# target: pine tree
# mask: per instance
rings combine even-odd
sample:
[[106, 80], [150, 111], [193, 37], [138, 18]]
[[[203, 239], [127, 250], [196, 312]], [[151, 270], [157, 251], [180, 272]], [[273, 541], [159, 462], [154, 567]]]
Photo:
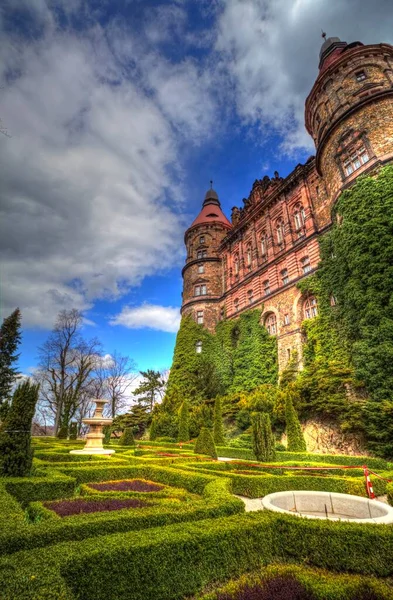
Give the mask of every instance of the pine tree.
[[285, 394], [285, 415], [287, 439], [287, 451], [298, 452], [306, 451], [306, 444], [302, 432], [301, 427], [296, 410], [294, 406], [294, 400], [296, 400], [296, 394], [291, 385], [288, 385]]
[[252, 431], [253, 447], [254, 453], [258, 461], [264, 462], [275, 461], [275, 442], [271, 427], [270, 416], [266, 413], [257, 413], [253, 415], [252, 422]]
[[178, 438], [178, 442], [185, 442], [189, 441], [190, 437], [189, 430], [189, 404], [187, 399], [185, 399], [182, 404], [179, 413], [179, 423]]
[[14, 365], [18, 359], [19, 355], [16, 351], [21, 341], [21, 335], [20, 331], [21, 321], [21, 314], [19, 308], [16, 308], [10, 316], [4, 319], [0, 329], [0, 417], [5, 415], [9, 402], [13, 385], [18, 375], [18, 371]]
[[32, 466], [33, 452], [31, 446], [31, 432], [32, 422], [38, 397], [39, 384], [31, 384], [29, 380], [23, 383], [18, 385], [13, 394], [11, 405], [8, 411], [6, 418], [0, 427], [0, 476], [8, 476], [21, 477], [29, 475]]
[[133, 432], [131, 427], [125, 427], [125, 428], [119, 440], [119, 445], [122, 446], [134, 446], [135, 442]]
[[197, 454], [205, 454], [213, 458], [213, 459], [217, 459], [217, 453], [212, 434], [207, 427], [202, 427], [198, 437], [193, 451]]
[[222, 416], [222, 411], [221, 398], [217, 397], [215, 400], [214, 409], [214, 417], [213, 436], [215, 444], [221, 446], [225, 444], [224, 432]]

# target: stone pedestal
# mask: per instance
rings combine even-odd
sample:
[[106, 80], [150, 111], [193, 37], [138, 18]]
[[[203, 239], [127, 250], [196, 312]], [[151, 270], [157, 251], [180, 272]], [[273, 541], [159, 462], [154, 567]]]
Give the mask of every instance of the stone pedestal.
[[86, 437], [86, 442], [85, 447], [81, 450], [74, 450], [70, 451], [70, 454], [83, 455], [110, 455], [116, 452], [115, 450], [103, 448], [103, 442], [104, 436], [103, 431], [103, 427], [112, 423], [112, 418], [104, 418], [102, 415], [104, 406], [107, 402], [107, 400], [95, 399], [96, 407], [94, 415], [92, 418], [83, 419], [83, 423], [87, 424], [91, 427]]

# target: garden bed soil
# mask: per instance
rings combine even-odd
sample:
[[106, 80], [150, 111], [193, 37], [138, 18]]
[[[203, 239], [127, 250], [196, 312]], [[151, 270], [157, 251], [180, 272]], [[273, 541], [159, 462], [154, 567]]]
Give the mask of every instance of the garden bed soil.
[[55, 512], [58, 516], [63, 517], [86, 513], [104, 512], [124, 509], [127, 508], [142, 508], [150, 505], [146, 502], [135, 498], [129, 499], [124, 499], [110, 498], [99, 500], [87, 500], [83, 498], [76, 499], [56, 501], [52, 502], [45, 502], [43, 506]]
[[112, 481], [96, 483], [88, 483], [89, 487], [97, 491], [105, 492], [110, 491], [126, 492], [130, 491], [141, 492], [157, 492], [162, 490], [166, 486], [149, 481], [137, 479], [132, 480], [128, 480]]

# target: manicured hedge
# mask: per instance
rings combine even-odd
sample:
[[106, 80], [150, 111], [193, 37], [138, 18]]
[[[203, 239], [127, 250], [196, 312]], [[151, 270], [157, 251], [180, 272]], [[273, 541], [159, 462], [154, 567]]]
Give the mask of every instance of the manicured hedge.
[[[383, 459], [365, 456], [354, 456], [326, 454], [299, 453], [291, 452], [277, 451], [276, 456], [275, 464], [280, 464], [281, 462], [298, 461], [307, 461], [332, 464], [352, 466], [361, 466], [365, 464], [369, 467], [375, 469], [393, 469], [393, 464], [388, 462]], [[218, 446], [217, 449], [218, 456], [229, 458], [237, 458], [245, 460], [256, 460], [255, 456], [252, 450], [238, 448]]]
[[[62, 543], [47, 549], [16, 553], [14, 557], [0, 560], [0, 584], [4, 600], [44, 600], [56, 598], [62, 600], [94, 598], [98, 600], [176, 600], [197, 593], [210, 582], [223, 580], [276, 561], [295, 561], [339, 572], [343, 571], [383, 577], [393, 576], [393, 530], [390, 526], [317, 521], [263, 512], [156, 528], [145, 531], [131, 532], [99, 537], [81, 542]], [[59, 573], [68, 585], [63, 586]]]
[[6, 491], [16, 498], [24, 508], [30, 502], [40, 500], [50, 500], [60, 498], [66, 498], [74, 495], [76, 481], [75, 478], [68, 476], [56, 471], [48, 471], [44, 477], [7, 478], [3, 480]]
[[386, 486], [386, 490], [388, 501], [391, 506], [393, 506], [393, 483], [388, 483]]
[[306, 590], [312, 592], [316, 600], [357, 600], [361, 599], [380, 600], [390, 600], [393, 596], [393, 587], [373, 577], [364, 577], [356, 575], [340, 575], [329, 573], [323, 570], [293, 565], [270, 565], [260, 570], [243, 576], [238, 579], [205, 594], [198, 595], [197, 600], [219, 600], [224, 597], [233, 599], [250, 597], [245, 592], [241, 593], [245, 588], [252, 589], [256, 586], [263, 588], [264, 584], [278, 577], [293, 577], [302, 584]]

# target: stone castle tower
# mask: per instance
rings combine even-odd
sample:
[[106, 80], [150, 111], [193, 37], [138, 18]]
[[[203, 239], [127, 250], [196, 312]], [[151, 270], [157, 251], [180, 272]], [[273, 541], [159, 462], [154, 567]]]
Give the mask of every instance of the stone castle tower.
[[276, 171], [273, 178], [266, 176], [254, 182], [251, 192], [241, 208], [233, 207], [230, 223], [223, 213], [216, 192], [211, 189], [207, 192], [201, 212], [186, 232], [187, 259], [183, 272], [183, 288], [182, 315], [192, 315], [196, 321], [212, 331], [219, 320], [235, 318], [249, 308], [262, 308], [262, 323], [271, 335], [277, 336], [280, 371], [285, 367], [295, 349], [302, 364], [302, 345], [301, 322], [318, 314], [317, 298], [301, 293], [296, 284], [303, 278], [316, 270], [319, 260], [319, 238], [330, 228], [332, 207], [342, 191], [352, 185], [359, 175], [373, 171], [393, 160], [393, 46], [386, 44], [364, 45], [360, 42], [347, 43], [335, 38], [324, 39], [320, 53], [319, 74], [306, 101], [305, 112], [306, 128], [315, 141], [316, 157], [310, 157], [304, 165], [299, 165], [283, 180]]

